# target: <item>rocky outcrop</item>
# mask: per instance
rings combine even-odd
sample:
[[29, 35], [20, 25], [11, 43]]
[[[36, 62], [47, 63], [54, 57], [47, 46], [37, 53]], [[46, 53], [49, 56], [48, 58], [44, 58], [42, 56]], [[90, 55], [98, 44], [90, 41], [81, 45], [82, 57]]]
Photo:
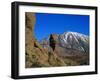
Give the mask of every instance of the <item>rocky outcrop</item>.
[[25, 27], [26, 25], [25, 30], [25, 59], [26, 57], [25, 66], [27, 68], [41, 67], [45, 67], [60, 66], [66, 66], [66, 63], [58, 56], [57, 56], [55, 52], [53, 52], [52, 48], [51, 50], [45, 49], [37, 42], [35, 37], [34, 34], [34, 26], [36, 21], [36, 17], [34, 13], [28, 12], [25, 13], [25, 19], [26, 17], [25, 22]]
[[57, 42], [58, 36], [55, 34], [51, 34], [49, 40], [49, 44], [53, 51], [54, 51], [57, 44]]

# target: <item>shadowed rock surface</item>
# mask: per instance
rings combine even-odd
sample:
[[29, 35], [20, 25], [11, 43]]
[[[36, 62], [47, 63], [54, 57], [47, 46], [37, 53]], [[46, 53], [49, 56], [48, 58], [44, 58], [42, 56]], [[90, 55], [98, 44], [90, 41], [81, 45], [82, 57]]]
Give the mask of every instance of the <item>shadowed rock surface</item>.
[[54, 52], [57, 42], [56, 40], [58, 39], [56, 37], [58, 36], [55, 34], [51, 34], [49, 40], [49, 44], [50, 46], [53, 50]]

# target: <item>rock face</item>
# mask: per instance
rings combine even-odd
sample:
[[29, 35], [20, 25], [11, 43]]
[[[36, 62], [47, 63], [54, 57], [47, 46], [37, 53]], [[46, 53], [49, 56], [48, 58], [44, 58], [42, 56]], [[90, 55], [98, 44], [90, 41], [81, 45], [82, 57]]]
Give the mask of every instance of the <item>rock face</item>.
[[55, 34], [51, 34], [49, 40], [49, 44], [50, 46], [53, 50], [54, 51], [56, 46], [58, 42], [57, 43], [58, 36]]
[[61, 58], [57, 55], [56, 54], [50, 47], [49, 51], [48, 49], [44, 49], [36, 40], [35, 36], [34, 35], [34, 27], [36, 20], [35, 14], [30, 12], [26, 12], [25, 15], [25, 19], [26, 17], [25, 22], [25, 67], [28, 68], [41, 67], [45, 67], [60, 66], [66, 66], [66, 63], [61, 59], [63, 58]]

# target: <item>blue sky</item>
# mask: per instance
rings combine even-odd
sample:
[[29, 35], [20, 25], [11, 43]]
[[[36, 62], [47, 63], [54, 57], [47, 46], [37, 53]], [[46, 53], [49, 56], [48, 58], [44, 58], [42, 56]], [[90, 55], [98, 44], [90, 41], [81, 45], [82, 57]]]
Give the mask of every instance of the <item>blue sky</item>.
[[55, 14], [41, 13], [37, 13], [35, 14], [36, 16], [36, 20], [34, 32], [35, 32], [36, 39], [40, 40], [46, 37], [47, 37], [52, 33], [61, 34], [68, 31], [78, 32], [89, 36], [89, 16], [87, 15], [78, 15], [64, 14]]

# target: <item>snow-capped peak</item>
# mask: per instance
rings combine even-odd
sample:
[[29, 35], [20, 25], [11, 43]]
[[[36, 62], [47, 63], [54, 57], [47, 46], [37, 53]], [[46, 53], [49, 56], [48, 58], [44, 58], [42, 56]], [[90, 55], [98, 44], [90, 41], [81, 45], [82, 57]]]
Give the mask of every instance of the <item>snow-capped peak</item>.
[[88, 36], [77, 32], [73, 32], [67, 31], [69, 32], [64, 32], [63, 35], [67, 35], [65, 36], [72, 34], [70, 35], [74, 35], [78, 37], [88, 37]]
[[89, 42], [88, 39], [89, 41], [88, 36], [85, 35], [80, 33], [74, 32], [67, 31], [69, 32], [64, 32], [63, 34], [58, 37], [61, 39], [59, 39], [62, 45], [63, 46], [68, 48], [79, 49], [83, 51], [84, 51], [84, 47], [81, 45], [86, 44]]
[[64, 41], [67, 42], [67, 39], [71, 38], [70, 39], [71, 41], [73, 37], [77, 42], [77, 39], [81, 38], [82, 39], [85, 41], [85, 40], [89, 37], [85, 35], [80, 33], [74, 32], [73, 32], [67, 31], [69, 32], [65, 32], [60, 36], [62, 36]]

